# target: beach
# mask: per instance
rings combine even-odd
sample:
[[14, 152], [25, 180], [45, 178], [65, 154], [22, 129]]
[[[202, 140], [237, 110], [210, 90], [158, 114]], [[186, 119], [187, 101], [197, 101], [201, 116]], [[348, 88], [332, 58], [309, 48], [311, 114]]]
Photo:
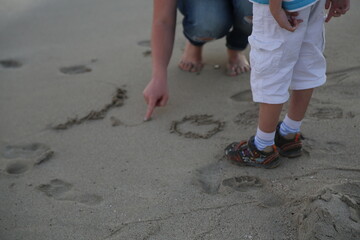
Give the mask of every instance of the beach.
[[198, 74], [181, 71], [177, 66], [185, 44], [181, 23], [182, 15], [178, 14], [174, 50], [168, 70], [170, 99], [166, 107], [156, 109], [151, 120], [143, 122], [146, 106], [142, 92], [151, 77], [151, 54], [150, 41], [152, 10], [152, 1], [38, 0], [0, 0], [0, 37], [0, 240], [146, 240], [287, 240], [322, 239], [352, 240], [360, 239], [360, 164], [358, 151], [360, 144], [360, 30], [359, 1], [352, 1], [350, 11], [344, 16], [332, 19], [326, 26], [327, 83], [315, 91], [302, 126], [304, 148], [302, 157], [294, 159], [281, 158], [281, 166], [274, 169], [251, 168], [233, 164], [224, 158], [224, 149], [229, 143], [245, 139], [254, 134], [256, 129], [258, 105], [252, 102], [249, 72], [236, 77], [227, 77], [225, 40], [221, 39], [207, 44], [204, 50], [204, 69]]

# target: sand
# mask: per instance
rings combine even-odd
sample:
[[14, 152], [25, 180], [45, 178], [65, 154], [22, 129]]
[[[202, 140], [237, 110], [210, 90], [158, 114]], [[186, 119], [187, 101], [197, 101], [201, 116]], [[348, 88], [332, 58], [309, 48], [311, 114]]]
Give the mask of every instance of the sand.
[[360, 32], [359, 1], [352, 1], [352, 10], [345, 16], [327, 24], [327, 45], [325, 53], [328, 63], [328, 83], [316, 90], [302, 128], [305, 139], [303, 156], [297, 159], [284, 159], [278, 168], [269, 170], [236, 166], [223, 159], [223, 149], [228, 143], [247, 138], [254, 133], [258, 106], [252, 102], [248, 73], [237, 77], [229, 77], [225, 75], [226, 57], [223, 39], [207, 44], [204, 53], [205, 67], [199, 75], [181, 72], [177, 66], [185, 42], [179, 17], [174, 53], [169, 68], [170, 101], [166, 107], [155, 110], [152, 121], [142, 122], [146, 109], [142, 94], [151, 74], [151, 50], [149, 46], [152, 1], [38, 0], [1, 0], [0, 19], [0, 77], [0, 240], [60, 240], [185, 239], [198, 240], [337, 239], [360, 239], [360, 165], [359, 158], [360, 128], [359, 82], [360, 66]]

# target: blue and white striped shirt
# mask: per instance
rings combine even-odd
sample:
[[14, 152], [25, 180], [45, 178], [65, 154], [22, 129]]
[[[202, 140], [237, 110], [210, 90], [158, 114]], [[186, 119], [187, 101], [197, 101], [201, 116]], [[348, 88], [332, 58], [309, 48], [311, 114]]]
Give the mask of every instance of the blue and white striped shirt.
[[[286, 10], [290, 12], [293, 12], [301, 10], [317, 2], [319, 0], [283, 0], [282, 3], [282, 7]], [[264, 4], [269, 4], [269, 0], [249, 0], [250, 2]]]

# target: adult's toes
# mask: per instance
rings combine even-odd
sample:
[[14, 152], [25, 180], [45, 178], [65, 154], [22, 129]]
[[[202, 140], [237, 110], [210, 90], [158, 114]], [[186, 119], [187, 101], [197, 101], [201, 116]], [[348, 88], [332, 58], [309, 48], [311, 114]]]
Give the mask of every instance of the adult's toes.
[[237, 75], [236, 70], [234, 67], [229, 67], [227, 70], [227, 75], [232, 76], [236, 76]]
[[179, 64], [179, 68], [184, 71], [189, 71], [191, 67], [191, 64], [190, 64], [186, 62], [181, 61]]
[[193, 67], [193, 72], [200, 72], [202, 70], [203, 66], [203, 64], [199, 63], [198, 64], [194, 64]]

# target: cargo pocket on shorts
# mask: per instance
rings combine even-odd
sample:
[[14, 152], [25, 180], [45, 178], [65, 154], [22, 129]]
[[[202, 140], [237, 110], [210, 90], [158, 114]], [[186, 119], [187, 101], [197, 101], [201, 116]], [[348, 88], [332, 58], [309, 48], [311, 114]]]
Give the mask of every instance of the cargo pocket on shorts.
[[250, 57], [250, 61], [252, 70], [262, 74], [273, 73], [277, 72], [279, 69], [281, 59], [283, 54], [283, 50], [281, 46], [284, 42], [280, 40], [266, 39], [258, 39], [253, 36], [249, 36], [249, 41], [251, 48]]

